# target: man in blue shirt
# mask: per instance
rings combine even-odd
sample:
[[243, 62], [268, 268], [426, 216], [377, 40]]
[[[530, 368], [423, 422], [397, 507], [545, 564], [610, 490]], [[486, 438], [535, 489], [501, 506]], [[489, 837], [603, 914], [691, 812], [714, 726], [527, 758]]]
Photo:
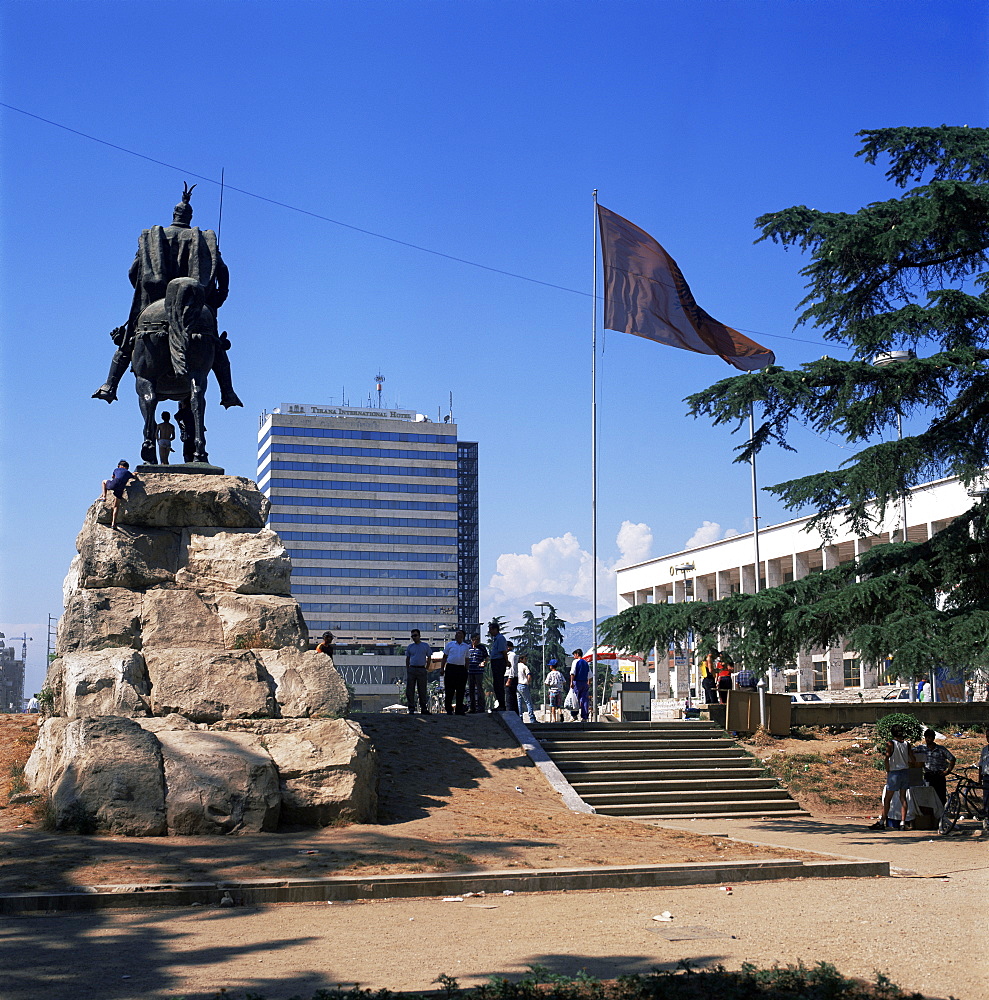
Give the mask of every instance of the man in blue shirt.
[[406, 700], [409, 715], [415, 714], [416, 693], [417, 691], [422, 714], [429, 714], [427, 686], [427, 672], [432, 653], [431, 647], [420, 640], [420, 630], [411, 630], [411, 637], [412, 641], [406, 648], [406, 667], [407, 671]]
[[735, 685], [738, 690], [757, 691], [756, 679], [754, 673], [745, 666], [735, 674]]
[[112, 510], [111, 528], [115, 530], [118, 511], [125, 491], [128, 487], [129, 481], [135, 477], [129, 470], [129, 463], [125, 460], [121, 460], [109, 479], [103, 482], [103, 489], [100, 501], [106, 500], [108, 491], [113, 493], [114, 498]]
[[485, 709], [485, 698], [483, 688], [483, 680], [484, 670], [488, 657], [488, 650], [480, 641], [480, 634], [476, 633], [471, 636], [471, 648], [467, 651], [466, 658], [468, 681], [469, 713], [483, 713]]
[[496, 702], [495, 709], [502, 712], [506, 711], [505, 690], [505, 677], [507, 666], [507, 638], [501, 634], [498, 622], [493, 620], [489, 625], [488, 632], [489, 641], [488, 650], [491, 666], [494, 698]]
[[584, 657], [582, 649], [575, 649], [572, 654], [575, 658], [571, 668], [571, 683], [576, 693], [577, 698], [580, 705], [581, 721], [587, 722], [590, 713], [589, 696], [589, 683], [590, 665]]

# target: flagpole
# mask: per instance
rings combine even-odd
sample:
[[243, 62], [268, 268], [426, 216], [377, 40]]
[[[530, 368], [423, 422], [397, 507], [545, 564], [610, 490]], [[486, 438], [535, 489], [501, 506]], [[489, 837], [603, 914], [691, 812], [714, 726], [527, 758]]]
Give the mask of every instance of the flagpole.
[[[761, 572], [760, 561], [759, 534], [758, 493], [756, 470], [756, 458], [754, 448], [750, 460], [751, 466], [752, 500], [753, 533], [755, 572], [754, 592], [758, 594], [761, 590], [760, 577]], [[754, 403], [750, 403], [749, 423], [750, 435], [750, 444], [755, 434], [754, 409]]]
[[597, 406], [596, 383], [596, 355], [598, 284], [598, 223], [597, 200], [598, 190], [593, 190], [593, 221], [592, 225], [593, 265], [592, 325], [591, 414], [592, 488], [592, 643], [591, 670], [591, 704], [593, 712], [591, 722], [595, 721], [598, 712], [596, 694], [598, 630], [597, 613], [598, 604], [597, 585], [598, 514], [597, 509], [598, 483], [597, 458]]

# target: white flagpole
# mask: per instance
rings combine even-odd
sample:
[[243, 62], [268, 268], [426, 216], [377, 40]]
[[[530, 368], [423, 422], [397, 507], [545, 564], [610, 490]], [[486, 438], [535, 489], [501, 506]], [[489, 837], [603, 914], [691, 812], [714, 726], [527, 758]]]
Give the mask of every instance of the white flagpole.
[[592, 644], [591, 671], [591, 698], [592, 716], [590, 721], [595, 721], [598, 712], [596, 694], [598, 629], [597, 560], [597, 532], [598, 528], [597, 505], [598, 483], [597, 460], [597, 407], [596, 384], [596, 347], [598, 300], [598, 232], [597, 189], [593, 190], [593, 223], [592, 227], [593, 251], [592, 341], [592, 367], [591, 371], [592, 387], [591, 423], [592, 479]]

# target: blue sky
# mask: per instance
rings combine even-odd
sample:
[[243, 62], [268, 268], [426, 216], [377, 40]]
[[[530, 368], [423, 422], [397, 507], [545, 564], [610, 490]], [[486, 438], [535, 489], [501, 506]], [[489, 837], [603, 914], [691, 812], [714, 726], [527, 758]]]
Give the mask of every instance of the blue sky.
[[[0, 543], [0, 631], [34, 633], [28, 687], [41, 684], [47, 615], [61, 612], [61, 586], [87, 506], [120, 456], [138, 460], [140, 422], [130, 374], [112, 407], [89, 397], [104, 380], [112, 349], [108, 331], [125, 319], [131, 295], [126, 275], [140, 229], [168, 222], [184, 180], [196, 181], [195, 224], [216, 229], [220, 170], [226, 177], [221, 246], [231, 271], [231, 295], [220, 313], [244, 410], [222, 411], [214, 389], [208, 412], [210, 457], [229, 472], [254, 477], [258, 413], [287, 401], [362, 404], [382, 372], [386, 403], [435, 414], [451, 393], [463, 437], [480, 441], [482, 609], [512, 616], [546, 596], [571, 620], [590, 617], [589, 396], [593, 188], [605, 205], [653, 234], [678, 261], [698, 301], [712, 316], [751, 333], [790, 367], [829, 352], [810, 329], [791, 329], [802, 293], [799, 254], [753, 241], [755, 216], [796, 203], [845, 212], [892, 194], [880, 170], [854, 158], [857, 130], [885, 125], [986, 124], [986, 8], [977, 2], [376, 2], [101, 2], [7, 3], [2, 12], [2, 102], [150, 158], [144, 160], [3, 107], [1, 459], [5, 475]], [[678, 550], [701, 529], [709, 538], [751, 526], [748, 470], [730, 463], [736, 438], [685, 417], [682, 397], [732, 373], [723, 362], [608, 332], [599, 339], [601, 612], [615, 607], [608, 569], [625, 560]], [[766, 484], [837, 463], [850, 453], [809, 433], [796, 434], [797, 454], [766, 454], [759, 477]], [[276, 205], [271, 201], [568, 290], [520, 280], [400, 245]], [[767, 495], [761, 512], [769, 524], [787, 517]]]

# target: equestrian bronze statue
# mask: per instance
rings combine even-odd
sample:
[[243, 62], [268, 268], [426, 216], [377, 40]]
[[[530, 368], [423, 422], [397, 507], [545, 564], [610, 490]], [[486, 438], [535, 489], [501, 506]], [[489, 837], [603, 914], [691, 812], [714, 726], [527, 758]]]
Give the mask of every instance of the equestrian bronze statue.
[[116, 389], [129, 364], [135, 375], [140, 408], [144, 419], [144, 439], [141, 453], [144, 463], [156, 464], [156, 410], [159, 399], [178, 401], [176, 415], [185, 463], [208, 463], [204, 418], [209, 371], [215, 372], [223, 407], [243, 406], [233, 389], [227, 352], [230, 346], [226, 331], [218, 336], [217, 311], [228, 295], [229, 272], [220, 255], [215, 231], [190, 227], [193, 211], [190, 202], [192, 189], [185, 185], [181, 202], [175, 206], [172, 224], [143, 230], [129, 276], [135, 292], [127, 324], [110, 332], [116, 347], [107, 380], [93, 396], [111, 403], [117, 398]]

